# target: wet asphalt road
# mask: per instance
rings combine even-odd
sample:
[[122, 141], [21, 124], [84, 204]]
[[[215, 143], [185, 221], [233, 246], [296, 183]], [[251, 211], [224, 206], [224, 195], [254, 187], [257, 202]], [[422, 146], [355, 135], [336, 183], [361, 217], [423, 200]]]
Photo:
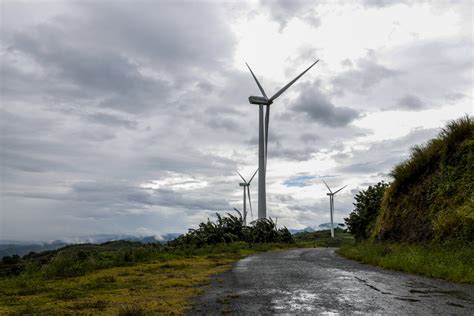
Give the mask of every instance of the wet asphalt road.
[[327, 315], [350, 314], [435, 315], [474, 315], [474, 286], [457, 284], [373, 267], [342, 258], [335, 253], [333, 248], [315, 248], [263, 253], [245, 258], [236, 263], [233, 269], [214, 278], [211, 286], [195, 303], [189, 314], [264, 314], [308, 314]]

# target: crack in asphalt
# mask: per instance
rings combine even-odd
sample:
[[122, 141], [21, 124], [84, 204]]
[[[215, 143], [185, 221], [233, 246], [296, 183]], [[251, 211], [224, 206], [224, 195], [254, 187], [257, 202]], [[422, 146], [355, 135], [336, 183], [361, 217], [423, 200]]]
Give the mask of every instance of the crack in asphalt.
[[459, 284], [373, 267], [342, 258], [335, 254], [334, 248], [310, 248], [257, 254], [238, 261], [232, 269], [215, 277], [204, 294], [196, 299], [188, 315], [230, 314], [239, 315], [258, 314], [262, 315], [281, 314], [312, 314], [335, 315], [343, 314], [438, 315], [474, 315], [474, 286]]

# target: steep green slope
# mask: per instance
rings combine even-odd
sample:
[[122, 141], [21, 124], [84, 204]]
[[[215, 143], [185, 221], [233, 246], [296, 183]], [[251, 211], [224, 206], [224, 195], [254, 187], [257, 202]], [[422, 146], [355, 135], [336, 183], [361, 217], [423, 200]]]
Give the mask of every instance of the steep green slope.
[[372, 238], [381, 240], [416, 243], [424, 243], [434, 241], [443, 242], [450, 241], [471, 243], [474, 239], [474, 124], [471, 117], [466, 116], [448, 124], [446, 128], [436, 137], [423, 146], [418, 146], [412, 149], [411, 155], [406, 161], [395, 167], [391, 174], [394, 180], [386, 191], [382, 201], [382, 207], [372, 234]]

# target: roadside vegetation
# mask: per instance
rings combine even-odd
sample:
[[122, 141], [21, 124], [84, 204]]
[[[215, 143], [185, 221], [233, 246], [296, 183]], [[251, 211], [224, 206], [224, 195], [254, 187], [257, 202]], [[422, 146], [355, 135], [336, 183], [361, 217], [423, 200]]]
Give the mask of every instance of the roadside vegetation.
[[[280, 228], [270, 219], [253, 222], [250, 226], [243, 225], [242, 217], [229, 214], [225, 217], [218, 215], [215, 222], [209, 220], [193, 230], [166, 244], [146, 244], [124, 241], [115, 241], [102, 244], [86, 244], [67, 246], [57, 250], [38, 253], [31, 253], [22, 257], [16, 256], [4, 257], [0, 265], [0, 315], [19, 314], [102, 314], [121, 315], [182, 314], [191, 306], [192, 298], [203, 292], [204, 286], [210, 282], [211, 276], [229, 269], [235, 261], [253, 253], [301, 247], [330, 246], [329, 232], [301, 233], [294, 238], [285, 227]], [[336, 236], [341, 242], [352, 238], [341, 230], [336, 230]]]
[[295, 241], [297, 247], [302, 248], [330, 247], [340, 247], [346, 245], [352, 245], [354, 242], [354, 237], [344, 229], [338, 227], [334, 229], [334, 238], [331, 238], [330, 230], [323, 230], [311, 232], [302, 232], [294, 234], [293, 237]]
[[471, 117], [466, 116], [448, 124], [438, 136], [424, 145], [413, 148], [409, 158], [394, 168], [391, 174], [393, 181], [389, 185], [382, 182], [358, 193], [355, 198], [354, 211], [345, 219], [349, 232], [353, 234], [357, 242], [353, 245], [346, 244], [338, 250], [339, 254], [359, 261], [384, 267], [459, 282], [474, 283], [474, 123]]
[[346, 245], [340, 248], [337, 252], [345, 257], [365, 263], [374, 265], [389, 269], [422, 275], [434, 278], [439, 278], [456, 282], [474, 284], [474, 247], [470, 247], [459, 245], [454, 245], [450, 247], [446, 245], [434, 244], [423, 245], [413, 244], [405, 244], [382, 242], [363, 241], [352, 245]]

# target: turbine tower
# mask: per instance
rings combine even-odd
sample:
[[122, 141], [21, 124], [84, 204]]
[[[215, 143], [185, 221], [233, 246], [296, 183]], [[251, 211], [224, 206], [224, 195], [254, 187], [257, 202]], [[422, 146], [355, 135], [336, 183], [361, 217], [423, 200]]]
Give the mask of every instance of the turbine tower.
[[332, 192], [332, 191], [326, 182], [325, 182], [323, 178], [322, 180], [328, 189], [330, 193], [327, 193], [327, 194], [330, 198], [330, 210], [331, 228], [331, 237], [334, 238], [334, 228], [333, 223], [334, 205], [334, 195], [336, 194], [347, 186], [348, 185], [346, 185], [342, 187], [338, 190], [334, 192]]
[[250, 209], [253, 217], [252, 207], [250, 195], [250, 189], [249, 189], [251, 182], [256, 174], [258, 170], [258, 168], [248, 182], [244, 179], [244, 178], [237, 170], [237, 172], [244, 182], [239, 184], [242, 188], [243, 186], [243, 219], [245, 227], [247, 223], [247, 214], [246, 205], [247, 195], [248, 193], [248, 197]]
[[[252, 75], [263, 97], [257, 96], [249, 96], [249, 103], [259, 105], [259, 151], [258, 158], [259, 156], [258, 197], [258, 219], [266, 218], [266, 170], [267, 156], [268, 134], [269, 124], [270, 106], [276, 98], [277, 98], [318, 62], [320, 60], [316, 60], [314, 63], [277, 92], [272, 97], [268, 98], [264, 90], [248, 64], [246, 64]], [[266, 111], [264, 116], [264, 105]]]

